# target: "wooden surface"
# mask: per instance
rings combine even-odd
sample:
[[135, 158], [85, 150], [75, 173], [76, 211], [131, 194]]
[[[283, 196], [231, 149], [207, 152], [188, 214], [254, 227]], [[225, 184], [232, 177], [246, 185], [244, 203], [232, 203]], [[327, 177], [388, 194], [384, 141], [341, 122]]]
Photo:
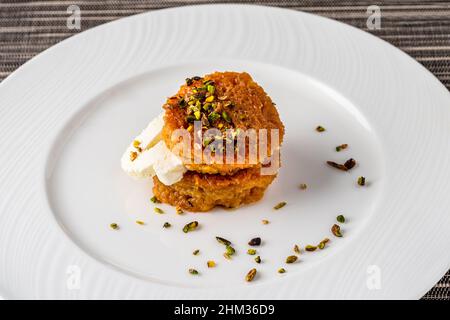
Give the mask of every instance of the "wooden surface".
[[[249, 3], [283, 7], [313, 13], [341, 21], [369, 32], [389, 42], [409, 54], [434, 74], [446, 87], [450, 90], [450, 1], [402, 1], [398, 0], [388, 1], [328, 1], [324, 0], [312, 1], [206, 1], [178, 0], [130, 0], [118, 1], [114, 0], [42, 1], [0, 1], [0, 81], [28, 60], [44, 50], [66, 38], [95, 26], [123, 17], [153, 10], [190, 4], [213, 3]], [[423, 297], [429, 299], [450, 300], [450, 271]], [[81, 10], [81, 30], [69, 30], [66, 25], [66, 20], [69, 15], [66, 10], [71, 4], [77, 4]], [[366, 11], [369, 5], [378, 5], [381, 10], [381, 30], [369, 30], [366, 24], [368, 15]]]

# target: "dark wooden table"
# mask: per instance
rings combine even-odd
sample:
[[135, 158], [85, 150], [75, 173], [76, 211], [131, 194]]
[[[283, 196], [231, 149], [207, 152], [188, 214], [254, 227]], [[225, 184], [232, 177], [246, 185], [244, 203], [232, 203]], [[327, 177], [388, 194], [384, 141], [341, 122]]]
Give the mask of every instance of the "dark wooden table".
[[[0, 1], [0, 81], [28, 60], [42, 51], [66, 38], [95, 26], [123, 17], [147, 11], [189, 4], [214, 3], [249, 3], [283, 7], [313, 13], [341, 21], [369, 32], [389, 42], [407, 53], [433, 73], [446, 87], [450, 90], [450, 1], [403, 1], [397, 0], [385, 1], [332, 1], [328, 0], [306, 1], [263, 1], [214, 1], [172, 0], [129, 0], [119, 1], [115, 0], [31, 1]], [[422, 299], [450, 300], [450, 270]], [[66, 20], [69, 15], [66, 9], [73, 4], [78, 5], [82, 12], [81, 30], [67, 28]], [[381, 11], [381, 29], [370, 30], [366, 24], [368, 16], [367, 10], [370, 5], [378, 5]]]

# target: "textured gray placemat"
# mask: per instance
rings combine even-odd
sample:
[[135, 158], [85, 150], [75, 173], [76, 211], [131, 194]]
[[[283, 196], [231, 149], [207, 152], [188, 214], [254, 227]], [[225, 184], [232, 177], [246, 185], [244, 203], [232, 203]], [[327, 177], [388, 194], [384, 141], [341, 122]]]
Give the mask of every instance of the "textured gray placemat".
[[[369, 32], [389, 42], [409, 54], [434, 74], [446, 87], [450, 90], [450, 3], [446, 1], [402, 1], [398, 0], [382, 1], [329, 1], [325, 0], [309, 1], [250, 1], [222, 1], [162, 0], [115, 0], [31, 1], [0, 1], [0, 81], [28, 60], [42, 51], [66, 38], [100, 24], [123, 17], [151, 10], [190, 4], [214, 3], [244, 3], [268, 5], [289, 8], [313, 13], [341, 21]], [[450, 271], [422, 298], [430, 300], [450, 300]], [[75, 4], [80, 8], [82, 16], [80, 29], [71, 29], [67, 28], [68, 7]], [[379, 26], [376, 18], [379, 9]], [[370, 7], [375, 4], [379, 7]]]

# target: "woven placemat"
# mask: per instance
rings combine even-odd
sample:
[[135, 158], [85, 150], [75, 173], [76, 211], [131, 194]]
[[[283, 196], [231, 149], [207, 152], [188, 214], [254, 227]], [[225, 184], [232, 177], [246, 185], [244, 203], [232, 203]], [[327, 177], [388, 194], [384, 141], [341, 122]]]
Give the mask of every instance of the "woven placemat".
[[[341, 21], [369, 32], [389, 42], [409, 54], [434, 74], [446, 87], [450, 90], [450, 3], [446, 1], [403, 1], [396, 0], [382, 1], [329, 1], [325, 0], [309, 1], [210, 1], [174, 0], [128, 0], [118, 1], [114, 0], [32, 1], [0, 1], [0, 81], [28, 60], [42, 51], [66, 38], [95, 26], [123, 17], [152, 10], [184, 5], [212, 3], [242, 3], [259, 4], [289, 8], [313, 13]], [[422, 298], [428, 300], [450, 300], [450, 271]], [[82, 16], [81, 29], [69, 29], [66, 24], [68, 16], [67, 8], [75, 4], [80, 8]], [[380, 14], [380, 26], [376, 25], [369, 17], [377, 14], [378, 10]], [[370, 7], [375, 4], [379, 7]]]

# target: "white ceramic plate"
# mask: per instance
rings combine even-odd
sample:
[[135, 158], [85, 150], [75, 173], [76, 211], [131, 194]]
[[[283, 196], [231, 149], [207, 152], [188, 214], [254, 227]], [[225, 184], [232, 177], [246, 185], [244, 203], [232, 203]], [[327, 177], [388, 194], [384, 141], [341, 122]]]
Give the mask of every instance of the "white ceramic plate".
[[[338, 22], [299, 12], [258, 6], [220, 5], [181, 8], [152, 12], [105, 24], [64, 41], [32, 59], [4, 81], [0, 87], [1, 154], [0, 163], [0, 291], [8, 298], [187, 298], [288, 299], [311, 298], [419, 298], [434, 285], [450, 266], [449, 164], [450, 154], [450, 94], [426, 69], [405, 54], [373, 36]], [[208, 73], [217, 70], [248, 71], [275, 101], [286, 128], [281, 171], [261, 202], [235, 210], [177, 216], [173, 208], [162, 205], [167, 214], [155, 215], [152, 210], [150, 181], [136, 182], [122, 173], [119, 159], [131, 139], [159, 112], [166, 98], [174, 93], [186, 77]], [[332, 238], [326, 250], [301, 254], [299, 263], [284, 265], [284, 258], [291, 254], [293, 245], [316, 244], [325, 237]], [[263, 245], [258, 250], [263, 262], [257, 266], [246, 253], [248, 240], [256, 236], [263, 238]], [[221, 257], [224, 250], [214, 239], [216, 234], [232, 240], [237, 250], [235, 258], [230, 262]], [[351, 157], [358, 161], [358, 166], [349, 173], [326, 167], [325, 160], [344, 161]], [[344, 237], [339, 239], [331, 236], [330, 229], [341, 212], [348, 218], [343, 227]], [[200, 230], [187, 234], [181, 232], [182, 225], [194, 219], [200, 222]], [[253, 283], [245, 283], [244, 276], [255, 265], [259, 274]], [[359, 188], [355, 180], [361, 175], [367, 178], [368, 186]], [[287, 206], [277, 212], [271, 208], [280, 201], [287, 201]], [[210, 258], [217, 262], [217, 268], [207, 270], [206, 263]], [[348, 150], [337, 153], [334, 147], [348, 142]], [[193, 277], [186, 270], [192, 266], [202, 274]], [[323, 125], [328, 130], [320, 135], [314, 130], [317, 125]], [[117, 222], [121, 228], [116, 232], [109, 228], [110, 222]], [[308, 185], [306, 192], [298, 189], [300, 182]], [[281, 266], [288, 270], [283, 276], [276, 272]], [[174, 226], [169, 229], [161, 228], [166, 220]], [[136, 225], [135, 219], [145, 220], [146, 226]], [[196, 248], [202, 251], [197, 257], [190, 254]], [[270, 219], [270, 225], [262, 225], [261, 219]]]

